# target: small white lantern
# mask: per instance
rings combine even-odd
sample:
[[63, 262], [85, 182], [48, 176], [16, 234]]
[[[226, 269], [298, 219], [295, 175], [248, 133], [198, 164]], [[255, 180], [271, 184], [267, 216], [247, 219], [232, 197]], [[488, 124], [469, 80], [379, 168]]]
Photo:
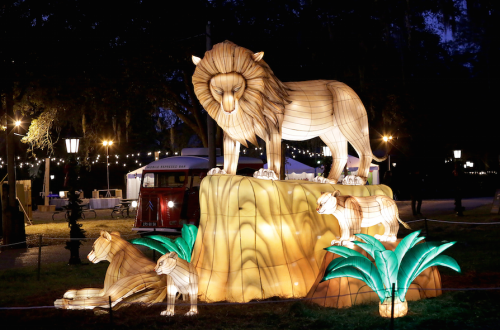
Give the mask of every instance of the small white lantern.
[[457, 159], [461, 158], [461, 150], [454, 150], [454, 158]]
[[78, 153], [79, 145], [79, 138], [67, 138], [66, 140], [65, 138], [66, 144], [66, 148], [68, 153]]
[[332, 156], [331, 149], [330, 151], [329, 147], [325, 146], [323, 148], [323, 152], [324, 156]]

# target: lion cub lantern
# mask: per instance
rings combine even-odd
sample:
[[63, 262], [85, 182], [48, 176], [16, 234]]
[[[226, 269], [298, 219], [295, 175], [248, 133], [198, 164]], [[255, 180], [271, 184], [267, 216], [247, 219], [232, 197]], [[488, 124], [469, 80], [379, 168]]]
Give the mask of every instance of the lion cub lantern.
[[168, 291], [167, 296], [167, 310], [161, 312], [161, 315], [170, 316], [174, 316], [174, 309], [176, 294], [178, 291], [185, 296], [189, 294], [191, 306], [190, 310], [184, 315], [189, 316], [198, 314], [197, 307], [198, 283], [198, 275], [193, 265], [185, 260], [179, 258], [177, 252], [171, 252], [162, 256], [157, 262], [155, 270], [158, 275], [167, 274], [167, 287]]
[[325, 192], [317, 199], [317, 212], [320, 214], [332, 214], [337, 218], [341, 231], [341, 237], [337, 240], [331, 242], [332, 246], [337, 243], [340, 245], [347, 241], [353, 241], [357, 238], [353, 235], [361, 233], [361, 228], [370, 227], [379, 223], [383, 224], [385, 231], [383, 235], [374, 235], [378, 240], [392, 242], [396, 241], [396, 237], [399, 227], [398, 220], [405, 228], [410, 229], [408, 225], [399, 218], [399, 213], [395, 201], [386, 196], [373, 196], [365, 197], [341, 196], [339, 191], [332, 192]]
[[379, 161], [385, 160], [374, 157], [370, 146], [367, 113], [358, 95], [349, 87], [343, 83], [332, 80], [320, 80], [282, 83], [275, 75], [263, 58], [264, 52], [254, 53], [229, 41], [225, 41], [214, 46], [212, 50], [206, 52], [203, 59], [193, 56], [193, 62], [197, 66], [192, 78], [195, 94], [204, 108], [224, 131], [224, 171], [216, 170], [208, 173], [236, 174], [241, 143], [248, 148], [247, 141], [258, 146], [256, 135], [266, 142], [268, 170], [260, 170], [255, 176], [259, 178], [274, 179], [280, 174], [281, 160], [281, 140], [301, 141], [311, 139], [319, 136], [332, 152], [333, 162], [328, 179], [337, 182], [348, 159], [347, 142], [351, 143], [361, 159], [358, 171], [359, 182], [365, 183], [372, 159]]

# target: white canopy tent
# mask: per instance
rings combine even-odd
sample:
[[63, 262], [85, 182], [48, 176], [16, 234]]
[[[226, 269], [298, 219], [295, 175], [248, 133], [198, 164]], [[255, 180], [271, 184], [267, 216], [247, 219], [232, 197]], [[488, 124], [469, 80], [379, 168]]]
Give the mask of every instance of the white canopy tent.
[[141, 181], [142, 177], [142, 173], [146, 166], [142, 167], [126, 174], [126, 188], [127, 186], [126, 197], [128, 199], [138, 199], [140, 188]]
[[[302, 163], [292, 158], [287, 157], [286, 160], [285, 167], [286, 179], [295, 180], [307, 180], [311, 181], [317, 174], [323, 173], [323, 169], [321, 167], [315, 168]], [[380, 184], [379, 173], [379, 166], [375, 164], [371, 164], [370, 166], [369, 179], [370, 184]], [[349, 155], [348, 154], [347, 169], [350, 174], [356, 174], [359, 166], [359, 158]], [[341, 181], [344, 177], [342, 174], [338, 181]], [[267, 169], [267, 164], [265, 164], [263, 168]]]
[[[379, 165], [373, 164], [374, 163], [370, 164], [369, 175], [368, 179], [369, 183], [373, 185], [380, 184], [379, 171]], [[351, 174], [357, 174], [357, 171], [359, 166], [359, 162], [360, 162], [359, 158], [349, 155], [348, 156], [347, 169], [350, 175]]]
[[[323, 172], [323, 169], [319, 168], [315, 168], [302, 163], [292, 158], [287, 157], [285, 163], [285, 173], [286, 177], [285, 180], [307, 180], [311, 181], [316, 175]], [[264, 164], [264, 168], [267, 169], [267, 164]]]

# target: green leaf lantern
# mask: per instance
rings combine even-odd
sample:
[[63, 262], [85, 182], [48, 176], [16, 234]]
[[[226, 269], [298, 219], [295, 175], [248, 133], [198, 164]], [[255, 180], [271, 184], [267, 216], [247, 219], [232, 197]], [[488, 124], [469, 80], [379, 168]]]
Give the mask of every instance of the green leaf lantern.
[[353, 242], [368, 253], [375, 261], [375, 265], [366, 257], [359, 253], [346, 247], [332, 246], [324, 249], [342, 256], [331, 261], [327, 267], [322, 281], [342, 277], [350, 277], [362, 280], [377, 294], [380, 300], [379, 313], [385, 317], [391, 317], [392, 296], [392, 284], [395, 283], [395, 306], [394, 317], [406, 316], [407, 310], [406, 293], [413, 280], [428, 267], [435, 266], [446, 266], [460, 273], [460, 267], [454, 259], [445, 255], [439, 255], [457, 242], [452, 242], [441, 244], [433, 242], [427, 242], [415, 245], [426, 237], [418, 237], [421, 231], [417, 231], [407, 236], [402, 240], [394, 251], [388, 250], [374, 237], [364, 234], [355, 234], [366, 242]]
[[170, 252], [176, 252], [179, 258], [186, 260], [187, 262], [191, 262], [191, 257], [198, 230], [196, 226], [184, 224], [181, 232], [181, 236], [173, 240], [164, 236], [158, 235], [153, 235], [143, 238], [136, 238], [129, 241], [134, 244], [146, 246], [163, 254]]

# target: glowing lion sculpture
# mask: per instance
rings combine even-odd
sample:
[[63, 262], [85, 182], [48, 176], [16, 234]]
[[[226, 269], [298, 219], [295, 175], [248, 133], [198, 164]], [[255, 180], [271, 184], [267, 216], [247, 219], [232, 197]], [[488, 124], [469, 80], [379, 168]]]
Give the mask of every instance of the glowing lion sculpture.
[[[364, 183], [368, 175], [369, 167], [372, 160], [383, 161], [373, 155], [370, 145], [368, 123], [366, 111], [360, 99], [352, 89], [343, 83], [332, 80], [322, 80], [282, 83], [263, 59], [264, 52], [254, 53], [229, 41], [214, 45], [212, 50], [206, 52], [203, 59], [193, 56], [193, 62], [197, 66], [192, 79], [196, 96], [205, 109], [224, 131], [224, 172], [235, 175], [241, 143], [248, 148], [247, 141], [257, 146], [257, 135], [266, 142], [268, 169], [274, 171], [279, 177], [281, 164], [281, 139], [296, 141], [307, 140], [319, 136], [332, 152], [333, 162], [328, 179], [336, 183], [348, 159], [347, 142], [351, 144], [358, 153], [360, 160], [358, 175]], [[274, 176], [267, 174], [267, 179]]]
[[397, 206], [394, 200], [386, 196], [369, 196], [365, 197], [345, 196], [341, 196], [340, 191], [332, 192], [325, 192], [317, 199], [317, 212], [320, 214], [332, 214], [337, 218], [341, 231], [341, 237], [337, 240], [331, 242], [332, 246], [336, 243], [342, 244], [347, 241], [353, 241], [357, 238], [353, 235], [361, 233], [361, 228], [370, 227], [382, 223], [385, 229], [384, 235], [374, 235], [375, 238], [381, 241], [395, 242], [399, 227], [398, 220], [406, 229], [411, 229], [408, 225], [399, 218], [399, 214]]
[[167, 280], [168, 291], [167, 298], [167, 310], [161, 312], [161, 315], [170, 316], [174, 316], [174, 308], [176, 293], [179, 292], [185, 297], [189, 295], [191, 304], [190, 309], [185, 315], [190, 316], [198, 314], [197, 306], [198, 286], [198, 275], [194, 266], [186, 260], [179, 258], [177, 252], [170, 252], [159, 258], [155, 270], [158, 275], [168, 275]]
[[155, 271], [156, 264], [143, 255], [135, 246], [121, 238], [118, 232], [109, 233], [101, 230], [100, 236], [94, 243], [92, 250], [87, 257], [93, 264], [105, 260], [110, 262], [105, 278], [103, 288], [89, 288], [77, 290], [69, 290], [64, 294], [63, 299], [59, 299], [54, 302], [55, 308], [68, 309], [93, 309], [97, 307], [109, 308], [109, 297], [111, 297], [113, 309], [117, 309], [129, 302], [141, 302], [150, 304], [163, 301], [167, 293], [167, 275], [158, 275]]

